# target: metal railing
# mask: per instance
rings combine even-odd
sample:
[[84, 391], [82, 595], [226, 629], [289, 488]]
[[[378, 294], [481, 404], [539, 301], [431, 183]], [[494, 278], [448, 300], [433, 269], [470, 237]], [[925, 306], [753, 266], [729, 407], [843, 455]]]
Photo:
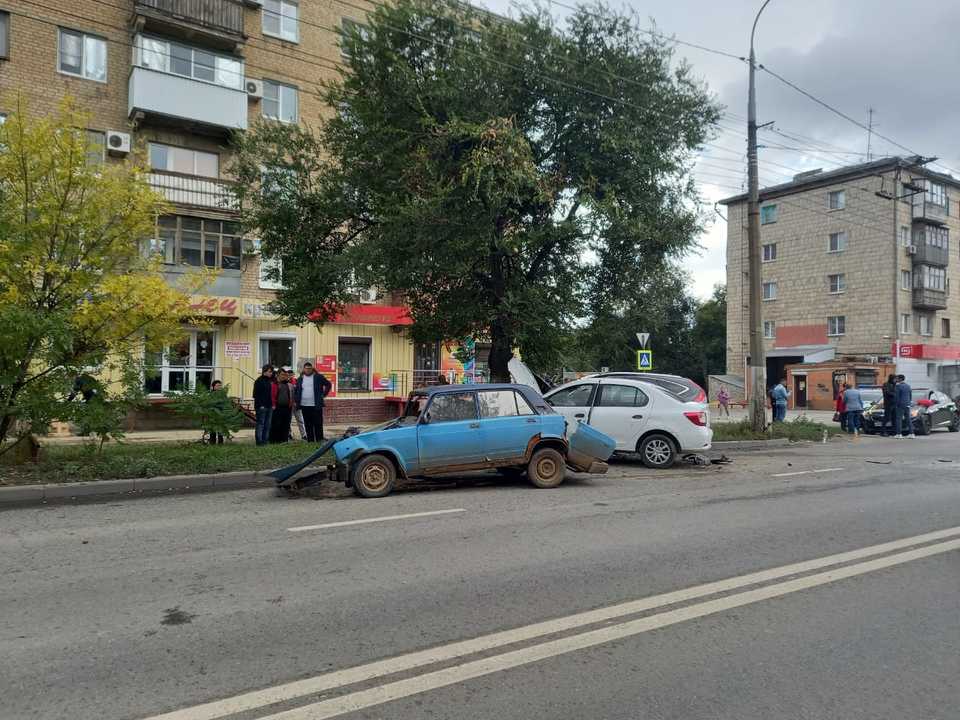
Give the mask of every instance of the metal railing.
[[949, 210], [950, 200], [949, 196], [945, 196], [943, 205], [930, 202], [925, 193], [919, 193], [913, 196], [912, 209], [912, 218], [916, 220], [925, 220], [943, 223], [946, 222], [949, 215]]
[[920, 309], [946, 309], [948, 292], [944, 290], [937, 290], [925, 288], [914, 288], [913, 293], [913, 306]]
[[949, 263], [949, 247], [938, 247], [927, 243], [921, 233], [915, 240], [917, 243], [912, 255], [914, 263], [924, 264], [938, 266], [947, 266]]
[[168, 17], [172, 19], [235, 35], [243, 35], [243, 4], [237, 0], [135, 0], [136, 6]]
[[[241, 405], [245, 405], [252, 399], [253, 385], [256, 379], [238, 367], [234, 366], [144, 365], [144, 371], [151, 373], [153, 377], [161, 377], [164, 370], [168, 372], [183, 372], [189, 374], [193, 372], [195, 378], [197, 373], [208, 375], [210, 381], [219, 380], [226, 385], [230, 398], [235, 400]], [[156, 394], [151, 397], [158, 397]], [[239, 379], [239, 383], [234, 381]]]
[[239, 211], [239, 205], [231, 183], [215, 179], [161, 170], [151, 170], [148, 179], [150, 186], [166, 198], [169, 202], [180, 205], [230, 211]]
[[[458, 373], [451, 370], [446, 373], [436, 370], [416, 369], [412, 370], [392, 370], [390, 374], [393, 386], [392, 394], [404, 397], [412, 391], [441, 384], [479, 384], [489, 382], [489, 373], [485, 371]], [[442, 377], [445, 382], [441, 381]]]

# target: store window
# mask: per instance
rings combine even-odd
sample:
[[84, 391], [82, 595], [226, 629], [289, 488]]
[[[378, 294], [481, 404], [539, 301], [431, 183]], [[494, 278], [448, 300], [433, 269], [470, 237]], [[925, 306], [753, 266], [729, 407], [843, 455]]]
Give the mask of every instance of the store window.
[[263, 0], [262, 30], [264, 34], [292, 42], [299, 42], [298, 3], [287, 0]]
[[148, 352], [145, 356], [144, 389], [147, 394], [158, 395], [168, 392], [180, 392], [201, 386], [209, 388], [215, 376], [217, 357], [216, 347], [217, 337], [215, 331], [189, 330], [180, 341], [157, 352]]
[[153, 252], [160, 254], [166, 264], [177, 264], [196, 267], [219, 268], [239, 271], [241, 266], [242, 240], [239, 223], [229, 221], [177, 215], [159, 217], [157, 225], [157, 235], [152, 245]]
[[107, 82], [107, 48], [106, 41], [102, 38], [71, 30], [60, 28], [59, 33], [58, 69], [62, 73], [103, 83]]
[[370, 390], [370, 373], [371, 341], [367, 338], [340, 338], [338, 345], [338, 375], [337, 380], [338, 392], [364, 392]]

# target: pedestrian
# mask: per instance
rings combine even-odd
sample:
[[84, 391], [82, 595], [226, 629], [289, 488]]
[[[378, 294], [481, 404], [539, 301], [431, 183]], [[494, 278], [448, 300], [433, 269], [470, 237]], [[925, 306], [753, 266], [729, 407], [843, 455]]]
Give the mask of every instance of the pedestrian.
[[846, 433], [847, 427], [847, 420], [846, 409], [844, 399], [844, 393], [848, 383], [844, 383], [839, 389], [835, 405], [835, 411], [836, 419], [839, 420], [841, 431]]
[[773, 406], [773, 422], [785, 422], [787, 401], [790, 394], [786, 387], [786, 378], [781, 378], [778, 384], [771, 390], [771, 398]]
[[[211, 384], [211, 392], [217, 396], [215, 402], [222, 407], [226, 407], [229, 403], [222, 381], [218, 380], [214, 380]], [[211, 432], [209, 441], [211, 445], [222, 445], [224, 442], [224, 435], [220, 433]]]
[[884, 414], [883, 429], [884, 436], [893, 436], [895, 433], [894, 422], [896, 402], [896, 390], [897, 380], [896, 375], [891, 374], [882, 386]]
[[717, 395], [718, 405], [719, 409], [723, 411], [728, 418], [730, 416], [729, 407], [730, 396], [725, 387], [722, 385]]
[[269, 442], [274, 443], [286, 443], [290, 438], [290, 431], [293, 412], [295, 408], [295, 389], [291, 381], [292, 377], [292, 368], [285, 366], [279, 370], [276, 376], [274, 398], [274, 407], [269, 434]]
[[310, 362], [305, 362], [295, 388], [295, 402], [302, 414], [308, 442], [322, 442], [324, 438], [323, 420], [324, 400], [332, 389], [332, 383], [322, 374], [317, 372]]
[[895, 429], [896, 433], [895, 438], [900, 439], [906, 436], [912, 439], [916, 437], [913, 426], [911, 417], [912, 395], [912, 387], [907, 383], [904, 375], [901, 374], [897, 376], [897, 382], [895, 394]]
[[257, 445], [264, 445], [268, 443], [273, 411], [275, 404], [275, 385], [273, 381], [274, 368], [270, 363], [263, 365], [261, 375], [253, 384], [253, 398], [256, 417], [256, 425], [255, 436]]
[[847, 433], [859, 436], [863, 410], [862, 397], [859, 389], [855, 388], [850, 384], [846, 382], [843, 396], [847, 419]]

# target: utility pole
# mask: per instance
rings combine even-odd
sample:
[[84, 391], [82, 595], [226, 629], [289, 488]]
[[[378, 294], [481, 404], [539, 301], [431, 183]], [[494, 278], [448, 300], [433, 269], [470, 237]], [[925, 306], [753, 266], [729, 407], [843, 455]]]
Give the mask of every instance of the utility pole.
[[750, 292], [749, 297], [750, 369], [751, 379], [751, 397], [750, 414], [752, 429], [761, 432], [766, 426], [765, 400], [766, 396], [766, 367], [761, 308], [762, 296], [759, 193], [757, 133], [756, 89], [755, 84], [756, 63], [754, 47], [754, 36], [760, 16], [771, 0], [765, 0], [754, 21], [750, 39], [748, 112], [748, 180], [749, 186], [748, 209], [748, 252]]

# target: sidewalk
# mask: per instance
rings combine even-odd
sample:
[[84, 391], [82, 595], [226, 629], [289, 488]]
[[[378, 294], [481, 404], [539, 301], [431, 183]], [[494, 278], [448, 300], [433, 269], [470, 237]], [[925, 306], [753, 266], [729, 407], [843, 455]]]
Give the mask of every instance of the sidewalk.
[[[739, 422], [749, 419], [749, 409], [731, 406], [729, 419], [718, 407], [711, 403], [710, 410], [710, 419], [713, 424], [728, 422]], [[833, 411], [807, 410], [801, 409], [797, 410], [787, 410], [786, 417], [787, 422], [803, 417], [815, 422], [829, 424], [833, 423]], [[772, 410], [766, 409], [767, 419], [772, 422]]]
[[[202, 431], [195, 429], [177, 429], [169, 430], [136, 431], [127, 433], [121, 442], [129, 444], [144, 443], [197, 442], [201, 439]], [[72, 436], [40, 436], [38, 440], [42, 446], [56, 446], [78, 445], [92, 441], [90, 437]], [[243, 428], [237, 432], [229, 443], [243, 443], [252, 444], [254, 440], [254, 428]], [[324, 428], [327, 438], [340, 437], [347, 429], [348, 425], [331, 425]], [[293, 431], [294, 442], [300, 440], [299, 431], [294, 426]]]

